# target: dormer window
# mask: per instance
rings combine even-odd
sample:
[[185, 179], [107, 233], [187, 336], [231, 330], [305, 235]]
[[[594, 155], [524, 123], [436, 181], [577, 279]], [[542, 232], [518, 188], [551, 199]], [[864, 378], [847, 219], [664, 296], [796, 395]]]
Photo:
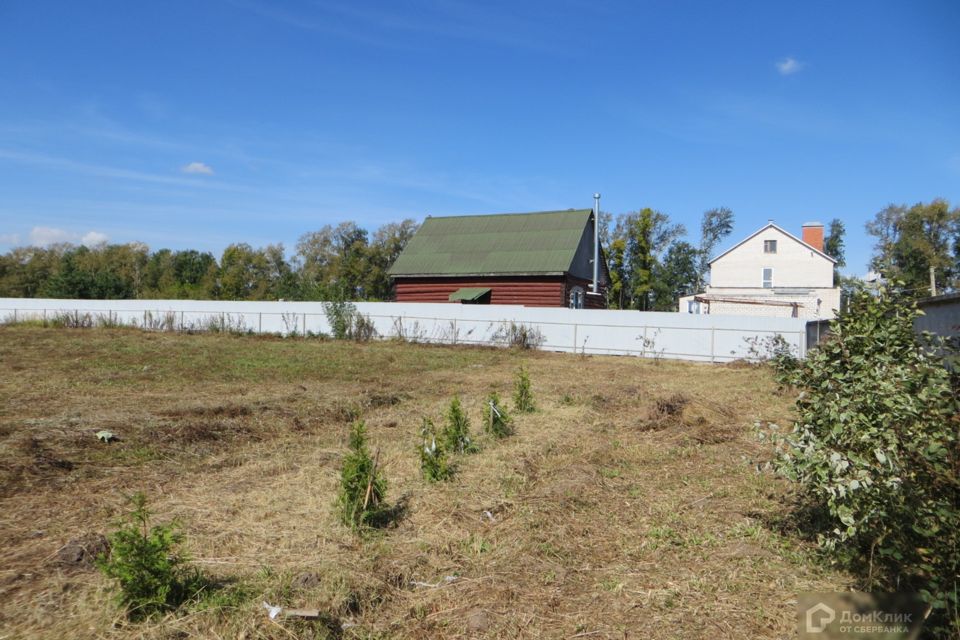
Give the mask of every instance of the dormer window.
[[777, 240], [764, 240], [764, 254], [777, 254]]

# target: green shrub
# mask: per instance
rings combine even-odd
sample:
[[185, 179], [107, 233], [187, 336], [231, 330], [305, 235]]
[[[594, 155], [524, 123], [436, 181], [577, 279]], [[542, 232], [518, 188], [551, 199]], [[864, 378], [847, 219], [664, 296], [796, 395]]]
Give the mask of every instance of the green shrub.
[[441, 481], [451, 478], [453, 469], [449, 463], [443, 441], [439, 442], [433, 422], [428, 418], [423, 418], [421, 429], [422, 442], [419, 451], [421, 467], [424, 478], [431, 482]]
[[366, 429], [363, 421], [357, 420], [352, 425], [349, 438], [349, 453], [345, 456], [341, 472], [341, 480], [337, 503], [341, 521], [346, 525], [356, 529], [374, 524], [383, 507], [388, 482], [378, 468], [378, 459], [371, 458], [366, 445]]
[[330, 326], [332, 334], [335, 339], [341, 340], [349, 338], [351, 334], [354, 322], [354, 317], [357, 313], [356, 306], [351, 302], [344, 300], [332, 300], [334, 301], [323, 302], [322, 307], [327, 320]]
[[442, 436], [443, 445], [446, 450], [461, 453], [472, 453], [478, 450], [476, 446], [472, 441], [470, 435], [469, 419], [463, 410], [459, 396], [455, 396], [451, 402], [446, 418], [446, 424]]
[[520, 413], [529, 413], [534, 412], [536, 408], [534, 403], [530, 380], [525, 368], [521, 366], [518, 371], [516, 377], [514, 395], [513, 397], [515, 410]]
[[502, 438], [512, 434], [513, 430], [512, 420], [507, 413], [506, 408], [502, 405], [498, 394], [494, 391], [489, 394], [483, 406], [483, 419], [484, 429], [496, 438]]
[[120, 523], [120, 528], [110, 536], [111, 549], [108, 555], [99, 557], [96, 564], [104, 574], [118, 583], [120, 589], [117, 600], [126, 609], [131, 619], [139, 620], [175, 609], [188, 600], [196, 598], [206, 586], [206, 581], [198, 570], [185, 567], [186, 557], [176, 551], [183, 539], [177, 523], [172, 523], [149, 526], [150, 515], [144, 494], [138, 493], [130, 498], [133, 508], [126, 520]]
[[847, 310], [831, 325], [831, 335], [798, 364], [789, 381], [801, 392], [797, 404], [798, 419], [790, 433], [768, 432], [779, 449], [774, 468], [797, 484], [801, 497], [814, 517], [822, 547], [835, 558], [865, 572], [868, 588], [918, 591], [933, 610], [928, 624], [943, 635], [960, 633], [957, 608], [958, 576], [960, 569], [960, 456], [957, 438], [959, 420], [957, 395], [949, 374], [927, 338], [916, 336], [912, 323], [919, 311], [897, 293], [882, 290], [877, 297], [863, 292], [854, 294]]
[[376, 338], [378, 334], [374, 324], [368, 315], [359, 313], [354, 303], [344, 300], [335, 300], [322, 303], [323, 310], [334, 338], [340, 340], [348, 339], [360, 342], [366, 342]]

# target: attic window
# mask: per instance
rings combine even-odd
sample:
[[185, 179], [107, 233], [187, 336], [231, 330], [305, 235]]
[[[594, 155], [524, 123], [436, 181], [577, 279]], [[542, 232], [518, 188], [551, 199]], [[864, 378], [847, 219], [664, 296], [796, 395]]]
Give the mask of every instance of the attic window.
[[764, 240], [764, 254], [777, 254], [777, 240]]

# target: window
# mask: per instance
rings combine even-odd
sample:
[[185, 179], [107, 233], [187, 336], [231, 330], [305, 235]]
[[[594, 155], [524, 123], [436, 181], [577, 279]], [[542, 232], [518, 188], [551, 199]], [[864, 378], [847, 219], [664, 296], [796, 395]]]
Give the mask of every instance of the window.
[[762, 284], [763, 288], [773, 288], [773, 268], [765, 267], [762, 271]]
[[581, 309], [584, 307], [585, 291], [581, 286], [575, 286], [570, 290], [569, 301], [569, 307], [575, 309]]
[[777, 254], [777, 240], [764, 240], [764, 254]]

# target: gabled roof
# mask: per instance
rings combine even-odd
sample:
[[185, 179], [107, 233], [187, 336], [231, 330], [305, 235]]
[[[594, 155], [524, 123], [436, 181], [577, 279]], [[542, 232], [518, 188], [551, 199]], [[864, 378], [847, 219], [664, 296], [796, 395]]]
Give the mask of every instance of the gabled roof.
[[562, 274], [569, 271], [592, 213], [590, 209], [564, 211], [443, 217], [428, 217], [408, 243], [389, 271], [390, 276], [436, 275], [547, 274]]
[[732, 247], [710, 260], [709, 265], [730, 253], [762, 232], [771, 227], [777, 230], [789, 238], [825, 258], [831, 262], [836, 264], [836, 260], [822, 251], [817, 249], [811, 245], [798, 238], [784, 229], [772, 222], [768, 222], [767, 224]]

